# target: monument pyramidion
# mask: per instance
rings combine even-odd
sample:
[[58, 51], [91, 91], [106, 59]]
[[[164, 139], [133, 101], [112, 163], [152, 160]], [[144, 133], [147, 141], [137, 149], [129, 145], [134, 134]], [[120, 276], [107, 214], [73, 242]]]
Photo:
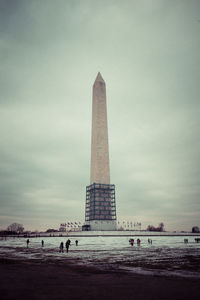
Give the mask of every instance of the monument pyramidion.
[[110, 183], [109, 149], [108, 144], [107, 110], [106, 99], [106, 84], [99, 72], [93, 86], [92, 115], [92, 127], [91, 152], [90, 185], [86, 187], [86, 196], [85, 219], [85, 230], [116, 230], [116, 215], [115, 192], [115, 185]]

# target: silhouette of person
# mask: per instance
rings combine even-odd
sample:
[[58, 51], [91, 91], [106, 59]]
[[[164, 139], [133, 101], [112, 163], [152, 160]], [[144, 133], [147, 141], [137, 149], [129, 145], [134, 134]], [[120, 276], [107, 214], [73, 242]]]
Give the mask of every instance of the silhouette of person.
[[29, 240], [28, 238], [26, 242], [27, 244], [27, 248], [28, 248], [30, 240], [29, 242]]
[[71, 245], [71, 241], [68, 239], [66, 242], [65, 247], [66, 245], [66, 251], [68, 254], [70, 243]]
[[140, 242], [141, 242], [139, 238], [137, 240], [137, 245], [140, 246]]
[[75, 241], [76, 245], [77, 247], [78, 245], [78, 240]]
[[132, 247], [134, 243], [134, 239], [129, 239], [129, 243], [130, 243]]
[[63, 254], [64, 250], [63, 252], [64, 246], [63, 242], [60, 243], [60, 248], [59, 252], [62, 252]]
[[44, 247], [44, 241], [43, 240], [41, 241], [42, 247]]

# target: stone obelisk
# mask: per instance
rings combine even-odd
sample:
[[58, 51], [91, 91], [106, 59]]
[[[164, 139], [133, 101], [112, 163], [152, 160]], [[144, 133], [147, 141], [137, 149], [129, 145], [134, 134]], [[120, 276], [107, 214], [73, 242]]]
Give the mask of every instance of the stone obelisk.
[[90, 184], [95, 183], [110, 184], [110, 175], [109, 160], [108, 137], [107, 115], [106, 94], [106, 88], [105, 83], [100, 73], [99, 72], [93, 86], [93, 92], [92, 115], [92, 131], [91, 154], [91, 163], [90, 180]]
[[111, 184], [110, 183], [109, 150], [108, 143], [107, 109], [106, 100], [106, 85], [100, 73], [99, 72], [93, 86], [92, 118], [92, 129], [91, 152], [90, 185], [86, 187], [86, 204], [85, 219], [86, 223], [85, 225], [88, 230], [116, 230], [116, 217], [115, 194], [115, 185]]

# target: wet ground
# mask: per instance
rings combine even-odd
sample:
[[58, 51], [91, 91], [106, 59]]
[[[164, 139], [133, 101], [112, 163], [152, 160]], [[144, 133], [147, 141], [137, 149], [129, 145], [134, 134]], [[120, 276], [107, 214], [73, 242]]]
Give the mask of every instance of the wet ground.
[[[155, 236], [155, 237], [151, 237], [152, 240], [152, 244], [148, 244], [148, 237], [138, 237], [134, 237], [135, 242], [133, 246], [129, 245], [129, 237], [79, 237], [79, 238], [70, 238], [71, 241], [71, 245], [67, 254], [64, 248], [64, 253], [59, 253], [59, 246], [61, 241], [65, 243], [67, 238], [66, 237], [44, 237], [44, 238], [29, 238], [30, 241], [28, 249], [26, 245], [27, 238], [9, 238], [0, 240], [0, 259], [10, 259], [23, 261], [53, 262], [61, 264], [93, 267], [100, 270], [126, 271], [137, 274], [200, 278], [200, 243], [195, 242], [195, 236], [189, 237], [187, 236]], [[137, 246], [136, 241], [138, 237], [142, 240], [140, 246]], [[188, 243], [185, 245], [184, 240], [186, 238], [188, 239]], [[41, 246], [41, 240], [44, 240], [44, 247]], [[75, 240], [78, 239], [78, 246], [75, 245]]]

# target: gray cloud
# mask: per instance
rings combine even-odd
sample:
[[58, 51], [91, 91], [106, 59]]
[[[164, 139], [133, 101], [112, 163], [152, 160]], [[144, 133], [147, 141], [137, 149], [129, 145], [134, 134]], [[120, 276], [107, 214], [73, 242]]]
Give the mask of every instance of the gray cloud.
[[199, 17], [199, 1], [137, 1], [40, 1], [4, 1], [0, 0], [0, 132], [1, 136], [0, 155], [0, 201], [1, 205], [0, 226], [4, 228], [12, 222], [17, 221], [24, 224], [26, 228], [41, 229], [54, 226], [58, 227], [59, 223], [66, 220], [84, 220], [85, 187], [89, 182], [92, 85], [98, 71], [102, 73], [107, 85], [111, 173], [112, 183], [116, 184], [117, 196], [117, 211], [119, 219], [126, 219], [142, 222], [144, 229], [149, 223], [156, 224], [163, 220], [167, 229], [189, 229], [194, 225], [199, 225], [200, 214], [199, 199], [199, 155], [200, 151], [199, 134], [200, 123], [199, 118], [199, 83], [200, 79], [199, 62], [200, 28]]

